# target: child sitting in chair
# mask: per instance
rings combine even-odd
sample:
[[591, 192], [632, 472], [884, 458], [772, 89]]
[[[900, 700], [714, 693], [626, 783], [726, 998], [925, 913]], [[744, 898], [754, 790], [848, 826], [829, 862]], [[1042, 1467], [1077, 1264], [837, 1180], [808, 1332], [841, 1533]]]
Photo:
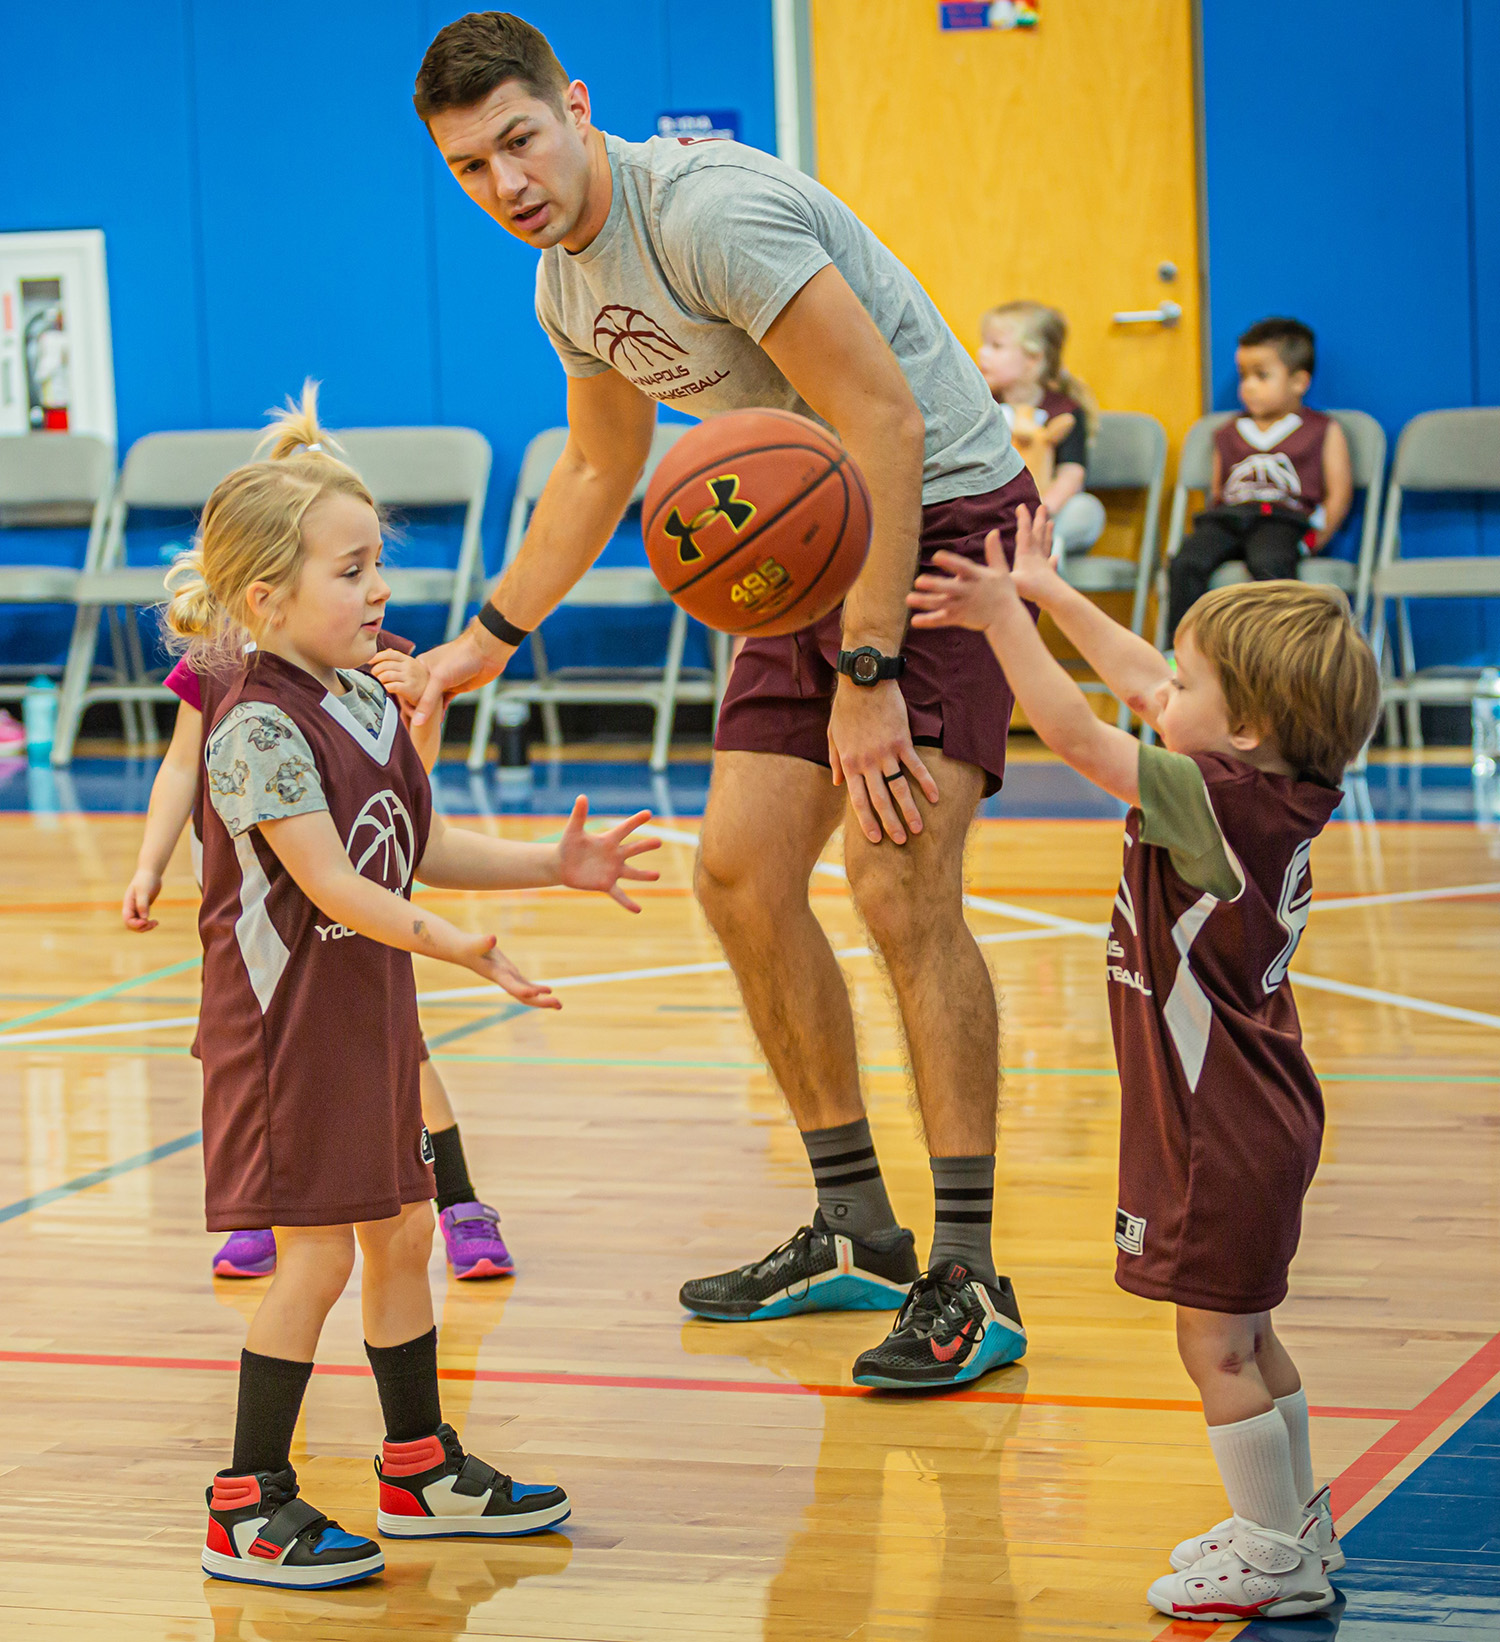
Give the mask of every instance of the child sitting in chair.
[[1350, 510], [1353, 491], [1351, 460], [1345, 433], [1334, 419], [1303, 405], [1315, 366], [1315, 335], [1305, 324], [1290, 318], [1266, 318], [1241, 334], [1236, 353], [1240, 400], [1247, 414], [1225, 423], [1216, 431], [1210, 501], [1169, 565], [1168, 644], [1187, 610], [1208, 590], [1213, 573], [1228, 560], [1243, 560], [1253, 580], [1295, 579], [1301, 558], [1321, 550], [1338, 530]]
[[981, 343], [976, 360], [1010, 427], [1013, 443], [1035, 479], [1041, 499], [1054, 521], [1054, 538], [1059, 554], [1087, 551], [1101, 537], [1106, 520], [1102, 503], [1084, 490], [1089, 442], [1097, 430], [1098, 406], [1089, 388], [1061, 364], [1068, 324], [1060, 311], [1033, 301], [1014, 301], [988, 309], [981, 321]]

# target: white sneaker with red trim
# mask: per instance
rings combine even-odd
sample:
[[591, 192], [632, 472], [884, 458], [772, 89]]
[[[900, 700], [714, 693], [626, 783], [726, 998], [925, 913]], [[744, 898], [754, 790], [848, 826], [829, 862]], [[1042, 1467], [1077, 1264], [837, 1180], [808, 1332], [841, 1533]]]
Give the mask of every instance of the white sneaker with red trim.
[[[1329, 1488], [1325, 1485], [1308, 1503], [1306, 1509], [1317, 1521], [1317, 1541], [1326, 1573], [1341, 1571], [1345, 1566], [1345, 1557], [1334, 1525]], [[1183, 1571], [1193, 1566], [1204, 1557], [1229, 1548], [1232, 1544], [1236, 1519], [1232, 1516], [1201, 1535], [1191, 1537], [1181, 1542], [1171, 1553], [1170, 1564], [1174, 1570]]]
[[1318, 1613], [1333, 1605], [1337, 1597], [1325, 1574], [1317, 1541], [1317, 1518], [1311, 1516], [1297, 1538], [1237, 1520], [1229, 1547], [1203, 1558], [1189, 1569], [1164, 1576], [1153, 1583], [1146, 1594], [1154, 1607], [1171, 1618], [1221, 1622], [1261, 1618], [1288, 1618]]

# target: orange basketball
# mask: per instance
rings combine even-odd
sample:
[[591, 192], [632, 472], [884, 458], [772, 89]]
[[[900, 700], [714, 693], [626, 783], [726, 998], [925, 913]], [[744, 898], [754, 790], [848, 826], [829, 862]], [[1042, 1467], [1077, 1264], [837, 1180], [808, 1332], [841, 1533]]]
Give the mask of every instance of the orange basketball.
[[642, 516], [643, 538], [652, 569], [675, 602], [711, 628], [734, 634], [767, 636], [793, 632], [811, 625], [840, 603], [862, 569], [870, 539], [871, 503], [862, 475], [835, 436], [816, 422], [785, 410], [751, 409], [715, 416], [682, 436], [659, 464], [647, 489]]

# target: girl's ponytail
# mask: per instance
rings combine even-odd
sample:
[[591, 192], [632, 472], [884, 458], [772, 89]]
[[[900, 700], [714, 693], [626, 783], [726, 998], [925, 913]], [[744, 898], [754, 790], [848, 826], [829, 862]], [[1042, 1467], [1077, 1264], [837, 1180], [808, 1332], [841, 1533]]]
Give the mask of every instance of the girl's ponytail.
[[320, 425], [317, 412], [318, 383], [309, 377], [304, 382], [300, 405], [288, 397], [285, 407], [271, 412], [271, 426], [257, 446], [257, 454], [272, 461], [281, 461], [309, 456], [332, 455], [340, 449]]

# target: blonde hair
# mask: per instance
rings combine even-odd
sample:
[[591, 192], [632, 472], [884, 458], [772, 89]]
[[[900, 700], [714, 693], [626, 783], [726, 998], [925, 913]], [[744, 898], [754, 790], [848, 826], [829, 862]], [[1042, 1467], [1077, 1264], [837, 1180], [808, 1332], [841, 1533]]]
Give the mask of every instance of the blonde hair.
[[1378, 666], [1369, 646], [1354, 624], [1346, 597], [1335, 587], [1282, 580], [1233, 585], [1208, 592], [1192, 606], [1179, 627], [1177, 640], [1190, 633], [1198, 650], [1218, 672], [1232, 726], [1247, 725], [1274, 736], [1279, 752], [1295, 770], [1336, 786], [1373, 731], [1381, 702]]
[[300, 402], [270, 413], [273, 422], [256, 450], [266, 455], [233, 471], [215, 487], [203, 511], [194, 547], [177, 557], [165, 580], [171, 596], [163, 614], [170, 648], [185, 655], [197, 671], [227, 671], [241, 665], [246, 639], [255, 635], [246, 596], [254, 583], [269, 583], [278, 597], [294, 588], [303, 562], [302, 524], [309, 509], [325, 495], [352, 496], [380, 512], [360, 477], [332, 452], [339, 448], [317, 421], [317, 382], [306, 380]]
[[1076, 402], [1082, 410], [1087, 436], [1092, 440], [1098, 429], [1099, 405], [1091, 389], [1061, 363], [1067, 336], [1067, 321], [1060, 311], [1035, 301], [1018, 300], [990, 307], [981, 318], [981, 331], [994, 320], [1012, 326], [1018, 344], [1025, 351], [1043, 359], [1041, 383], [1044, 388], [1062, 393]]

